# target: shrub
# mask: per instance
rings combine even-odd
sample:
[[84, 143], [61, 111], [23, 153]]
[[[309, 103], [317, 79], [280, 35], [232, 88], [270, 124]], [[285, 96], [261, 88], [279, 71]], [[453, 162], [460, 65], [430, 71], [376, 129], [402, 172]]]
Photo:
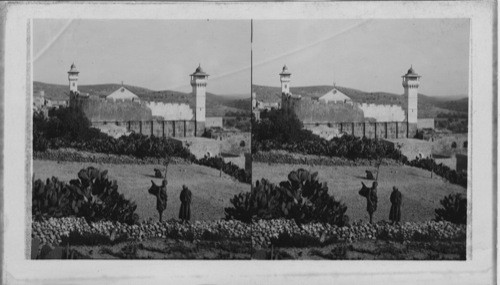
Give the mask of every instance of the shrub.
[[272, 245], [278, 247], [296, 247], [300, 248], [307, 247], [316, 247], [325, 245], [320, 240], [320, 238], [308, 234], [302, 233], [297, 234], [286, 231], [279, 234], [277, 238], [272, 237], [270, 240]]
[[61, 217], [72, 216], [83, 217], [88, 221], [95, 221], [104, 219], [131, 224], [137, 223], [139, 218], [137, 214], [134, 213], [137, 207], [134, 203], [124, 198], [124, 195], [118, 193], [118, 187], [116, 181], [109, 181], [107, 178], [107, 171], [101, 171], [92, 167], [81, 170], [78, 174], [78, 179], [71, 180], [69, 184], [59, 181], [55, 176], [43, 183], [40, 179], [33, 182], [32, 205], [32, 214], [35, 219], [54, 217]]
[[411, 166], [420, 168], [425, 169], [429, 171], [433, 171], [433, 172], [449, 181], [451, 183], [460, 185], [467, 188], [467, 173], [463, 172], [459, 173], [455, 170], [450, 169], [448, 166], [441, 164], [436, 164], [434, 160], [430, 158], [425, 158], [423, 159], [416, 159], [406, 163]]
[[251, 184], [251, 174], [243, 169], [242, 169], [230, 162], [226, 163], [224, 162], [223, 158], [219, 157], [206, 157], [199, 159], [194, 159], [193, 162], [197, 164], [206, 166], [217, 169], [222, 169], [222, 173], [223, 172], [235, 178], [239, 181], [243, 183]]
[[245, 145], [246, 145], [244, 140], [242, 140], [239, 145], [241, 146], [239, 147], [245, 147]]
[[258, 121], [254, 120], [252, 127], [252, 153], [256, 153], [259, 151], [282, 150], [297, 153], [315, 155], [331, 156], [348, 158], [353, 160], [358, 158], [369, 159], [376, 159], [383, 157], [399, 160], [403, 157], [400, 152], [391, 144], [387, 144], [377, 139], [369, 139], [365, 137], [361, 138], [346, 134], [340, 137], [335, 137], [329, 141], [318, 136], [307, 130], [304, 130], [302, 123], [293, 113], [282, 112], [280, 109], [273, 111], [264, 111], [261, 115], [262, 120]]
[[129, 155], [141, 158], [147, 157], [164, 158], [168, 156], [174, 156], [193, 160], [194, 156], [181, 144], [167, 138], [151, 136], [150, 137], [140, 134], [133, 134], [116, 139], [105, 134], [94, 128], [91, 128], [91, 124], [83, 112], [77, 109], [68, 108], [50, 109], [48, 118], [45, 118], [42, 112], [35, 112], [33, 116], [33, 138], [34, 150], [40, 151], [44, 151], [48, 148], [54, 149], [63, 148], [73, 148], [79, 150], [121, 155]]
[[39, 131], [34, 131], [33, 134], [33, 150], [36, 151], [45, 151], [48, 149], [49, 145], [49, 141], [46, 140], [42, 133], [38, 132]]
[[270, 183], [265, 179], [258, 181], [250, 193], [241, 193], [230, 200], [234, 207], [225, 209], [227, 219], [237, 219], [245, 222], [249, 222], [253, 219], [276, 219], [280, 218], [293, 219], [298, 223], [319, 222], [323, 222], [335, 225], [342, 226], [348, 224], [348, 216], [344, 213], [348, 210], [344, 204], [334, 199], [334, 197], [328, 194], [328, 188], [326, 183], [320, 183], [317, 179], [317, 172], [312, 174], [302, 168], [292, 172], [288, 175], [288, 180], [281, 182], [278, 186]]
[[459, 193], [455, 193], [444, 197], [439, 203], [444, 207], [435, 210], [436, 218], [437, 221], [448, 221], [457, 224], [466, 224], [467, 220], [467, 199], [465, 195]]

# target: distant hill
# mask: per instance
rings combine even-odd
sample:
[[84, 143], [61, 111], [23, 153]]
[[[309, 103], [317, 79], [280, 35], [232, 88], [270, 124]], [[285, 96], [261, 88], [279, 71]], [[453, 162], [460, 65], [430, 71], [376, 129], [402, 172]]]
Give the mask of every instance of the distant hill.
[[[231, 96], [222, 96], [207, 92], [206, 109], [206, 116], [223, 116], [228, 112], [250, 112], [251, 106], [250, 96], [246, 99], [241, 99], [243, 95]], [[124, 85], [124, 87], [140, 97], [141, 100], [150, 101], [178, 103], [186, 103], [193, 107], [195, 98], [190, 93], [186, 93], [168, 90], [160, 91], [154, 91], [146, 88], [128, 85]], [[64, 85], [51, 84], [33, 81], [33, 91], [36, 92], [43, 90], [47, 98], [54, 99], [68, 99], [69, 93], [68, 86]], [[105, 96], [120, 88], [123, 85], [117, 84], [99, 84], [97, 85], [82, 85], [78, 86], [79, 91], [83, 93], [87, 93], [101, 96]]]
[[[468, 113], [468, 98], [454, 99], [451, 97], [441, 98], [433, 97], [422, 94], [418, 94], [418, 106], [419, 110], [418, 114], [419, 118], [428, 118], [435, 117], [440, 113]], [[351, 98], [354, 102], [361, 103], [391, 104], [401, 106], [406, 112], [407, 108], [407, 97], [403, 95], [384, 92], [368, 92], [346, 87], [336, 86], [337, 89]], [[257, 100], [268, 102], [279, 102], [281, 99], [281, 88], [258, 85], [253, 85], [253, 89], [256, 94]], [[318, 98], [325, 94], [334, 87], [324, 85], [322, 86], [291, 87], [290, 91], [294, 94], [305, 96], [313, 98]]]

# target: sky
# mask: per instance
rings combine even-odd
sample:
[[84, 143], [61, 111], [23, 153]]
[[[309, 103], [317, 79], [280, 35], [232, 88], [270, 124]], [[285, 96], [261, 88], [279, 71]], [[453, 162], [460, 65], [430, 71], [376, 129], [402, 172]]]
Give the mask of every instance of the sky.
[[[422, 76], [419, 92], [431, 96], [465, 96], [468, 92], [469, 56], [469, 21], [465, 19], [416, 19], [412, 20], [254, 20], [253, 54], [254, 62], [254, 84], [273, 86], [280, 86], [278, 75], [285, 63], [292, 74], [291, 86], [336, 85], [372, 92], [381, 91], [402, 94], [401, 77], [413, 65], [414, 70]], [[210, 74], [207, 91], [221, 95], [250, 94], [250, 20], [34, 20], [33, 38], [34, 80], [48, 83], [68, 84], [67, 75], [71, 63], [75, 63], [80, 72], [79, 84], [123, 83], [158, 90], [175, 90], [183, 92], [190, 92], [189, 76], [200, 63], [205, 71]]]
[[401, 77], [411, 66], [422, 76], [419, 93], [434, 96], [468, 96], [469, 54], [469, 21], [465, 19], [434, 19], [392, 20], [276, 20], [254, 21], [254, 84], [280, 86], [279, 73], [285, 63], [291, 73], [291, 86], [336, 85], [357, 89], [368, 92], [389, 92], [402, 95]]
[[189, 73], [193, 73], [199, 64], [210, 75], [206, 91], [223, 95], [250, 94], [250, 20], [244, 20], [117, 20], [44, 20], [34, 20], [33, 36], [34, 80], [48, 83], [68, 84], [67, 73], [73, 61], [80, 72], [79, 85], [113, 83], [122, 83], [157, 90], [174, 90], [184, 92], [191, 92]]

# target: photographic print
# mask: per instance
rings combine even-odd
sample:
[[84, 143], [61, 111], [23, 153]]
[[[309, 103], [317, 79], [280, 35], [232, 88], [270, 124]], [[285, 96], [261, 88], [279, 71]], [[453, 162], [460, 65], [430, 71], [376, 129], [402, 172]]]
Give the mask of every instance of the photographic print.
[[253, 124], [252, 129], [253, 181], [250, 201], [252, 214], [259, 219], [252, 232], [257, 258], [268, 259], [385, 259], [466, 260], [468, 128], [469, 42], [470, 22], [466, 19], [398, 19], [392, 20], [265, 20], [254, 22], [254, 81], [252, 87]]
[[35, 259], [58, 258], [109, 259], [250, 259], [250, 228], [237, 221], [227, 219], [225, 209], [234, 195], [250, 189], [250, 119], [249, 48], [250, 21], [176, 20], [83, 20], [33, 19], [33, 146], [32, 231], [31, 257]]
[[2, 49], [0, 91], [3, 95], [3, 155], [1, 217], [2, 284], [62, 283], [123, 284], [357, 284], [496, 284], [496, 213], [498, 204], [496, 147], [497, 119], [495, 32], [495, 1], [176, 2], [8, 2], [0, 4]]

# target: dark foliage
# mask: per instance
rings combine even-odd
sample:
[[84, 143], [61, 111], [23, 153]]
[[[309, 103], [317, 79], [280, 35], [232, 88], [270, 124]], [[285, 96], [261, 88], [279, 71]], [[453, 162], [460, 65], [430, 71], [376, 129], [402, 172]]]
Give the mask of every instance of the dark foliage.
[[78, 179], [71, 180], [69, 184], [59, 181], [55, 176], [51, 179], [47, 179], [46, 183], [39, 179], [33, 182], [32, 205], [32, 214], [36, 219], [52, 217], [59, 217], [74, 216], [83, 217], [88, 221], [96, 221], [104, 219], [131, 224], [138, 222], [139, 216], [134, 213], [137, 207], [134, 203], [124, 198], [124, 195], [118, 193], [118, 187], [116, 181], [109, 181], [107, 178], [107, 171], [101, 171], [92, 167], [81, 170], [78, 174]]
[[190, 159], [194, 158], [188, 149], [170, 139], [138, 134], [133, 134], [116, 139], [105, 134], [94, 128], [91, 128], [91, 124], [82, 112], [76, 109], [68, 108], [60, 108], [50, 110], [48, 118], [44, 117], [43, 113], [36, 112], [33, 117], [34, 151], [43, 151], [49, 148], [53, 149], [64, 148], [73, 148], [79, 150], [121, 155], [129, 155], [140, 158], [149, 157], [163, 158], [168, 156], [172, 156]]
[[287, 232], [284, 232], [279, 234], [278, 238], [271, 238], [271, 245], [278, 247], [296, 247], [300, 248], [309, 247], [316, 247], [325, 246], [326, 244], [330, 244], [334, 241], [330, 238], [328, 241], [322, 242], [319, 237], [317, 237], [305, 234], [295, 234]]
[[31, 259], [77, 259], [83, 257], [71, 248], [68, 243], [65, 247], [58, 246], [54, 247], [48, 244], [41, 246], [41, 241], [37, 238], [33, 238], [31, 248]]
[[435, 123], [436, 129], [445, 129], [449, 130], [453, 133], [467, 133], [468, 131], [468, 119], [466, 113], [464, 118], [458, 115], [456, 116], [442, 116], [435, 119]]
[[431, 171], [447, 180], [451, 183], [461, 185], [459, 186], [467, 187], [467, 173], [463, 172], [460, 173], [456, 171], [451, 169], [447, 166], [442, 164], [436, 164], [434, 160], [430, 158], [426, 158], [422, 159], [416, 159], [406, 163], [411, 166], [420, 168], [425, 169]]
[[295, 141], [301, 141], [311, 139], [312, 133], [306, 130], [303, 130], [303, 124], [293, 112], [284, 112], [281, 110], [265, 110], [260, 114], [261, 120], [257, 121], [252, 116], [252, 142], [258, 144], [252, 147], [254, 152], [260, 150], [260, 144], [269, 141], [273, 141], [276, 145], [280, 144], [289, 143]]
[[345, 214], [347, 207], [342, 203], [334, 199], [334, 197], [328, 194], [328, 188], [326, 183], [320, 183], [317, 179], [317, 172], [310, 174], [307, 170], [300, 169], [289, 173], [287, 181], [283, 181], [278, 185], [271, 184], [265, 179], [258, 181], [250, 193], [241, 193], [230, 200], [233, 206], [225, 209], [226, 214], [226, 218], [240, 220], [245, 222], [249, 222], [253, 219], [275, 219], [280, 218], [293, 219], [298, 223], [319, 222], [323, 222], [341, 226], [348, 224], [348, 218]]
[[246, 116], [242, 117], [243, 116], [239, 116], [235, 117], [224, 117], [223, 120], [223, 124], [225, 128], [235, 128], [243, 132], [250, 132], [251, 128], [251, 123], [250, 116]]
[[252, 154], [259, 151], [284, 150], [295, 153], [341, 157], [352, 159], [362, 158], [367, 159], [390, 158], [398, 160], [402, 158], [400, 151], [394, 148], [393, 144], [388, 144], [376, 139], [361, 138], [350, 135], [344, 135], [341, 137], [336, 137], [329, 141], [313, 134], [309, 130], [304, 130], [301, 121], [292, 113], [286, 113], [279, 110], [272, 110], [261, 113], [261, 121], [254, 120], [252, 127]]
[[439, 203], [444, 207], [435, 210], [436, 218], [437, 221], [448, 221], [457, 224], [467, 224], [467, 198], [464, 194], [456, 193], [444, 197]]
[[119, 243], [128, 240], [127, 234], [119, 233], [114, 229], [110, 235], [99, 233], [92, 233], [86, 232], [82, 233], [75, 231], [71, 231], [68, 236], [62, 236], [62, 245], [70, 244], [71, 245], [111, 245]]
[[251, 177], [250, 173], [242, 169], [230, 162], [226, 163], [222, 157], [206, 157], [199, 159], [194, 159], [193, 162], [200, 165], [206, 166], [217, 169], [222, 169], [222, 173], [223, 172], [235, 178], [239, 181], [243, 183], [251, 184]]

